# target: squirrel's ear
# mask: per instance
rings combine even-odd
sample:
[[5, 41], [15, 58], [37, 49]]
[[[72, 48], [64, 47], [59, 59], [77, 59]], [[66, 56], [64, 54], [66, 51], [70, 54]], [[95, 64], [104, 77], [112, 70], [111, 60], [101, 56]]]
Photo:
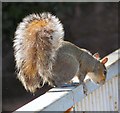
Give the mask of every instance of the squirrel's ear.
[[100, 60], [100, 56], [99, 53], [96, 53], [92, 56], [98, 60]]
[[105, 64], [108, 60], [107, 56], [106, 58], [102, 59], [101, 62], [103, 64]]

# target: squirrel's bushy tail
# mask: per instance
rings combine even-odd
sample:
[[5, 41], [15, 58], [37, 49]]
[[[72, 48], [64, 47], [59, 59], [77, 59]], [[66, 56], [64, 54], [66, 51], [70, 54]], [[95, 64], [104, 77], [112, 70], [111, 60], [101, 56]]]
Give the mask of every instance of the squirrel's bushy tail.
[[40, 88], [40, 84], [44, 84], [44, 83], [49, 81], [49, 84], [52, 84], [49, 79], [50, 79], [52, 75], [51, 71], [54, 60], [55, 52], [61, 43], [63, 39], [64, 35], [62, 24], [60, 23], [59, 19], [49, 13], [43, 13], [41, 14], [32, 14], [24, 18], [22, 22], [19, 24], [15, 33], [14, 43], [13, 48], [14, 46], [14, 52], [16, 64], [16, 66], [18, 73], [18, 77], [24, 86], [26, 90], [28, 90], [31, 92], [35, 92], [36, 88]]

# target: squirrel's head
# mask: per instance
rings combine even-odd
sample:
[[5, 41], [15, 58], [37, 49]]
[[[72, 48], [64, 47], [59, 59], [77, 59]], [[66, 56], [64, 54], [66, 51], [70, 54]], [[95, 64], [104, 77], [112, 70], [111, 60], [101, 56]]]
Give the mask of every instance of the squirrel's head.
[[89, 72], [87, 75], [89, 76], [91, 80], [97, 84], [100, 84], [101, 85], [105, 83], [107, 72], [107, 68], [106, 70], [105, 64], [108, 60], [108, 58], [106, 57], [101, 60], [100, 59], [99, 55], [100, 54], [96, 53], [92, 56], [94, 57], [96, 61], [94, 65], [93, 72]]

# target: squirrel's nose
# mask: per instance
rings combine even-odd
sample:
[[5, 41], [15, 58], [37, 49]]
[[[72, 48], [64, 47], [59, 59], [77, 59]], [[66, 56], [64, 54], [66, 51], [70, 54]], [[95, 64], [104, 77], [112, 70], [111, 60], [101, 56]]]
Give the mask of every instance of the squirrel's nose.
[[106, 81], [104, 80], [106, 79], [104, 75], [101, 80], [102, 81]]

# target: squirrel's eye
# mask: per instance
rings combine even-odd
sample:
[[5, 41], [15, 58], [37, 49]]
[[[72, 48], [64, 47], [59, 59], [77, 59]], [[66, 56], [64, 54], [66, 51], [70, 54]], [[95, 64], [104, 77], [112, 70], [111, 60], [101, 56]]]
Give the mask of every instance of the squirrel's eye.
[[106, 69], [105, 71], [104, 69], [104, 75], [108, 74], [107, 73]]

